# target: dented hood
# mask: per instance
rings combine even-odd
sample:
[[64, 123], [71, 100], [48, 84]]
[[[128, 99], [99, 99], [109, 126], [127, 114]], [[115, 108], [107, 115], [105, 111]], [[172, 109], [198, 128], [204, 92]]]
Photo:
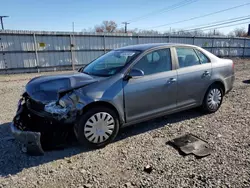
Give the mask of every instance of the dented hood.
[[27, 83], [26, 87], [26, 91], [29, 96], [34, 100], [39, 101], [37, 102], [47, 103], [53, 101], [58, 100], [59, 96], [59, 93], [72, 90], [72, 89], [79, 88], [92, 83], [96, 82], [102, 78], [100, 77], [95, 77], [82, 73], [74, 73], [70, 74], [57, 75], [49, 76], [43, 76], [34, 78]]

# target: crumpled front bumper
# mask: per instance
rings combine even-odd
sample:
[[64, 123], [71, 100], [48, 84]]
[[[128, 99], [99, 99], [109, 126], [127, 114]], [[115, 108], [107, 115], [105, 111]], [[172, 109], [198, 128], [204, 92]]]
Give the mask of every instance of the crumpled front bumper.
[[25, 150], [26, 150], [28, 154], [35, 155], [40, 155], [44, 154], [44, 152], [41, 145], [40, 141], [41, 133], [38, 132], [24, 131], [19, 130], [14, 124], [14, 122], [13, 121], [10, 125], [11, 131], [16, 140], [20, 142], [23, 146]]
[[44, 154], [44, 150], [42, 149], [41, 142], [40, 137], [41, 139], [41, 133], [39, 132], [25, 131], [18, 129], [18, 127], [19, 126], [15, 125], [15, 119], [19, 117], [23, 110], [23, 108], [24, 107], [20, 106], [15, 117], [14, 118], [13, 122], [10, 124], [10, 128], [13, 135], [17, 141], [21, 143], [23, 148], [25, 151], [26, 152], [31, 155], [42, 155]]

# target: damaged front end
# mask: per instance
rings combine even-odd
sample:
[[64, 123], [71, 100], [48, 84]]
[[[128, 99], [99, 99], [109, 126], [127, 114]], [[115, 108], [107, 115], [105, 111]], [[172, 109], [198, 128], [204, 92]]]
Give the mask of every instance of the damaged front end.
[[44, 151], [62, 145], [73, 132], [73, 126], [76, 120], [78, 114], [85, 105], [81, 100], [76, 90], [70, 91], [62, 96], [58, 101], [51, 101], [46, 104], [33, 100], [27, 93], [24, 93], [18, 104], [18, 109], [16, 115], [13, 120], [10, 126], [13, 134], [16, 139], [22, 144], [24, 149], [30, 154], [35, 155], [39, 155], [44, 154]]

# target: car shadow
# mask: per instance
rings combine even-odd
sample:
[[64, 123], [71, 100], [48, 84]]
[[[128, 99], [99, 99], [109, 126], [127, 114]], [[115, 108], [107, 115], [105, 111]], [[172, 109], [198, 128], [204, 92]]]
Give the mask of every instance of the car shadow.
[[[0, 176], [5, 177], [9, 175], [13, 175], [18, 173], [25, 169], [29, 168], [50, 162], [66, 158], [82, 153], [93, 151], [93, 149], [89, 149], [84, 147], [79, 146], [76, 142], [72, 142], [68, 144], [65, 148], [59, 150], [55, 150], [46, 152], [43, 156], [30, 156], [23, 153], [20, 149], [19, 145], [12, 136], [9, 127], [9, 123], [0, 124]], [[197, 109], [193, 109], [187, 111], [166, 116], [158, 118], [145, 122], [130, 126], [122, 129], [120, 133], [117, 137], [114, 142], [115, 142], [137, 135], [166, 126], [170, 125], [174, 123], [186, 120], [195, 118], [204, 115]]]
[[167, 126], [171, 126], [172, 124], [187, 120], [191, 119], [205, 115], [199, 108], [194, 108], [196, 109], [186, 110], [186, 111], [173, 114], [157, 118], [144, 122], [129, 126], [122, 129], [116, 140], [117, 141], [130, 137], [137, 135], [163, 127]]

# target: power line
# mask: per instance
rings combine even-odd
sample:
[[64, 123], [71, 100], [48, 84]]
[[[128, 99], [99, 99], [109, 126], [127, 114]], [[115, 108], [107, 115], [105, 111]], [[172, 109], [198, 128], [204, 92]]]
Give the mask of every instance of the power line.
[[230, 27], [238, 25], [241, 25], [249, 23], [249, 20], [248, 22], [244, 22], [236, 24], [226, 25], [228, 26], [217, 27], [206, 29], [202, 29], [202, 31], [205, 31], [213, 29], [217, 29]]
[[200, 30], [205, 29], [211, 27], [223, 25], [229, 24], [241, 21], [248, 20], [250, 19], [250, 17], [246, 18], [245, 18], [232, 21], [227, 21], [222, 23], [212, 24], [214, 25], [209, 24], [206, 26], [195, 28], [185, 30], [181, 30], [184, 32], [189, 31]]
[[209, 16], [216, 14], [217, 14], [228, 11], [234, 9], [245, 6], [250, 5], [250, 3], [246, 3], [244, 4], [243, 4], [229, 8], [214, 12], [207, 14], [202, 15], [200, 16], [192, 17], [192, 18], [179, 21], [165, 24], [152, 27], [148, 27], [151, 28], [156, 28], [170, 25], [175, 24], [181, 23], [197, 19]]
[[199, 0], [186, 0], [182, 1], [178, 3], [172, 5], [159, 10], [156, 10], [147, 14], [143, 16], [138, 17], [133, 19], [128, 20], [127, 22], [136, 22], [140, 20], [144, 19], [151, 16], [155, 14], [160, 14], [164, 12], [168, 12], [182, 7], [187, 5], [198, 1]]
[[[249, 21], [247, 22], [243, 22], [235, 24], [228, 25], [220, 27], [216, 27], [205, 29], [200, 29], [201, 31], [205, 31], [218, 29], [230, 27], [234, 26], [241, 25], [249, 23]], [[175, 32], [171, 32], [173, 33], [169, 33], [172, 34], [177, 33]], [[185, 32], [189, 32], [187, 31], [182, 31]]]
[[[234, 21], [240, 19], [246, 18], [250, 17], [250, 15], [246, 15], [248, 16], [244, 16], [228, 19], [219, 21], [213, 22], [207, 24], [197, 25], [191, 27], [185, 28], [184, 29], [190, 29], [199, 27], [211, 25], [212, 24], [223, 23], [227, 21]], [[184, 28], [180, 28], [182, 29]]]

